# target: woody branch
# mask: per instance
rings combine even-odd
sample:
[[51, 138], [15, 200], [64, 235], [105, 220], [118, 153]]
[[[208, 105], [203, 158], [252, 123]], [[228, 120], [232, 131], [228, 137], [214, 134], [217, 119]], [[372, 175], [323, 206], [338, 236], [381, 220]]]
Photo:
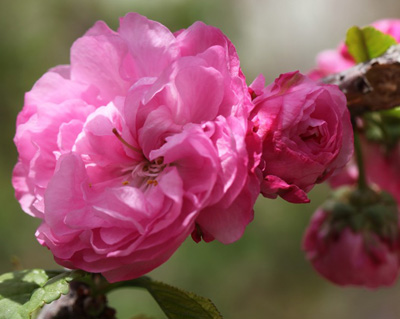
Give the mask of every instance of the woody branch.
[[400, 105], [400, 44], [392, 46], [384, 55], [364, 63], [359, 64], [351, 68], [340, 73], [334, 74], [323, 79], [325, 83], [338, 85], [347, 98], [348, 107], [353, 116], [359, 115], [368, 111], [375, 111], [389, 109]]

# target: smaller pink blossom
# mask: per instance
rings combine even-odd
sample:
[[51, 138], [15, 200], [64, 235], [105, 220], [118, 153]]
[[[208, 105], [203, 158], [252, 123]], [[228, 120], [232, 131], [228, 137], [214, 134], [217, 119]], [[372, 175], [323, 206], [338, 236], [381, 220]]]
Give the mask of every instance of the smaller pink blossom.
[[315, 184], [323, 181], [338, 169], [344, 166], [352, 155], [353, 147], [353, 141], [352, 128], [344, 94], [335, 86], [316, 83], [298, 72], [290, 72], [282, 75], [264, 89], [261, 75], [250, 87], [253, 98], [254, 108], [250, 115], [253, 126], [253, 131], [262, 144], [262, 156], [259, 168], [262, 178], [261, 193], [267, 197], [275, 199], [278, 195], [288, 201], [296, 203], [309, 201], [306, 194]]
[[364, 286], [368, 288], [375, 288], [392, 285], [398, 277], [399, 269], [399, 256], [398, 245], [387, 239], [383, 238], [371, 231], [365, 230], [359, 232], [355, 232], [348, 226], [344, 228], [337, 233], [333, 233], [328, 222], [331, 214], [319, 208], [312, 218], [309, 226], [306, 231], [303, 242], [303, 249], [315, 270], [327, 279], [338, 285], [345, 286], [349, 285]]

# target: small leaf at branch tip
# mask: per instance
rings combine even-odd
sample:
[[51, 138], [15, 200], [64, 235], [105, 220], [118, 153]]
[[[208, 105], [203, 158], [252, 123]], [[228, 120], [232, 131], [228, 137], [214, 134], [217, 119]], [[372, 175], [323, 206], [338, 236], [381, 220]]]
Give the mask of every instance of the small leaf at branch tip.
[[395, 39], [392, 36], [385, 34], [371, 26], [368, 26], [361, 29], [356, 26], [354, 26], [347, 30], [346, 40], [346, 44], [351, 55], [355, 60], [358, 63], [366, 62], [367, 61], [380, 56], [386, 52], [391, 46], [397, 43]]
[[357, 26], [352, 26], [354, 27], [349, 28], [346, 35], [346, 40], [345, 42], [351, 55], [355, 60], [358, 63], [366, 62], [370, 59], [363, 34], [362, 30]]

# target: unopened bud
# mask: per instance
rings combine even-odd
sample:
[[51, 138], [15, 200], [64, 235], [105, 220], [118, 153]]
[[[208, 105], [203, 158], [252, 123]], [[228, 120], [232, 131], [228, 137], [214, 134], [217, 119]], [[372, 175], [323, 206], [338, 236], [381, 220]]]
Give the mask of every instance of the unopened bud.
[[399, 257], [400, 253], [399, 246], [398, 210], [396, 202], [389, 194], [368, 189], [363, 190], [344, 188], [334, 194], [314, 215], [304, 237], [303, 248], [313, 266], [322, 276], [339, 285], [355, 285], [374, 288], [393, 284], [399, 273]]

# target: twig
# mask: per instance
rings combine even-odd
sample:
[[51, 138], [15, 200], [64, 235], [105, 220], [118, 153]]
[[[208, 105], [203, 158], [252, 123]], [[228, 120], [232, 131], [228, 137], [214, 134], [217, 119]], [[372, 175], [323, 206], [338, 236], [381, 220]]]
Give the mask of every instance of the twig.
[[346, 96], [349, 109], [353, 116], [361, 114], [368, 111], [375, 111], [389, 109], [400, 105], [400, 44], [391, 47], [384, 55], [364, 63], [359, 64], [343, 72], [332, 75], [321, 80], [325, 83], [336, 84]]

